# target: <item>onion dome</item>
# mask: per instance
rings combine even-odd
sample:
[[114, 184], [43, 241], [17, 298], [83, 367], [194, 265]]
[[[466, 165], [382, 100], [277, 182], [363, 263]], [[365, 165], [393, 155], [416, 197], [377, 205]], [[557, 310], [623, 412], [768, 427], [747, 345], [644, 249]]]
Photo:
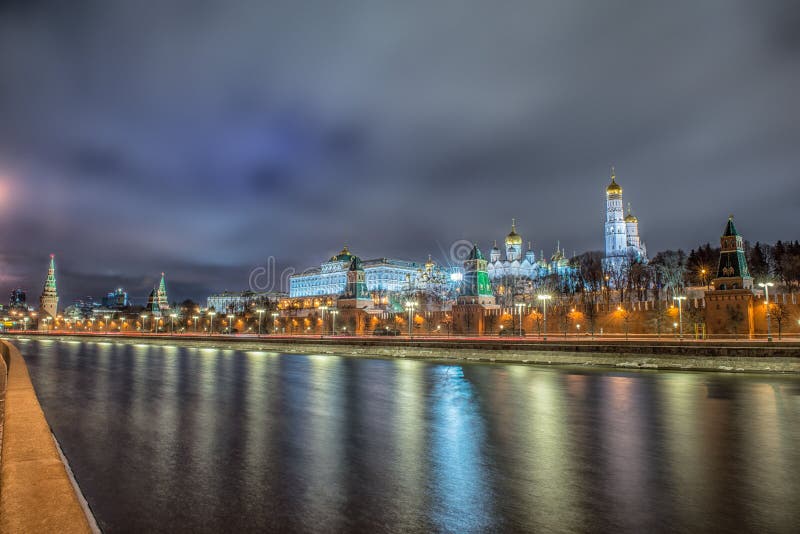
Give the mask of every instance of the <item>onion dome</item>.
[[626, 223], [638, 223], [638, 218], [634, 215], [631, 212], [631, 207], [629, 202], [628, 204], [628, 213], [624, 219]]
[[434, 268], [435, 264], [432, 260], [431, 255], [430, 256], [429, 254], [428, 259], [425, 264], [425, 268], [427, 271], [431, 271]]
[[616, 183], [615, 178], [615, 170], [612, 165], [611, 172], [611, 182], [607, 187], [606, 191], [608, 195], [614, 194], [621, 195], [622, 193], [622, 189], [620, 185]]
[[498, 248], [496, 240], [495, 239], [493, 246], [491, 250], [492, 253], [499, 253], [500, 251], [500, 249]]
[[349, 250], [347, 246], [345, 245], [342, 250], [339, 254], [332, 257], [330, 261], [350, 261], [353, 257]]
[[506, 245], [515, 245], [522, 246], [522, 237], [516, 233], [515, 224], [515, 219], [512, 219], [512, 225], [511, 232], [507, 236], [505, 240]]

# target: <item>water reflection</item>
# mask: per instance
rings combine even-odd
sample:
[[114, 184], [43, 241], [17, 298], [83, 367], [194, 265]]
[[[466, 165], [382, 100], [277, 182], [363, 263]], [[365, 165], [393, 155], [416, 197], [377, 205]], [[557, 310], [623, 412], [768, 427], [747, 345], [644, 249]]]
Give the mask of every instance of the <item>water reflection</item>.
[[509, 365], [446, 365], [419, 361], [351, 359], [322, 355], [281, 355], [265, 352], [117, 343], [80, 343], [20, 341], [43, 407], [104, 532], [287, 532], [452, 532], [523, 531], [552, 532], [798, 531], [800, 502], [800, 379], [785, 376], [586, 371]]

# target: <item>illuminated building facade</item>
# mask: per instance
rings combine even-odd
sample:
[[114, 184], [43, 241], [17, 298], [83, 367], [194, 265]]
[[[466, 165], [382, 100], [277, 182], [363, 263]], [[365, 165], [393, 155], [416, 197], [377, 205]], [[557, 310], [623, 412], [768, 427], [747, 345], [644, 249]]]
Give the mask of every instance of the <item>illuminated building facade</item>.
[[[369, 293], [391, 293], [409, 291], [427, 283], [447, 284], [448, 276], [439, 266], [430, 261], [424, 265], [409, 261], [385, 258], [367, 260], [359, 260], [364, 276], [364, 283]], [[289, 298], [295, 298], [344, 295], [347, 289], [348, 273], [354, 256], [345, 246], [341, 252], [320, 266], [290, 277], [289, 286]]]

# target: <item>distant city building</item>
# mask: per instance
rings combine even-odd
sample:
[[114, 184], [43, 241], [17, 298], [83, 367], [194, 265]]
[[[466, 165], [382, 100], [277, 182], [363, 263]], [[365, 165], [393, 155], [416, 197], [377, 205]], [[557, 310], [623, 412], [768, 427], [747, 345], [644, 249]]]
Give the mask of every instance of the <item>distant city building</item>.
[[19, 288], [11, 291], [9, 303], [9, 307], [12, 309], [27, 309], [26, 293], [23, 289]]
[[[414, 262], [384, 258], [359, 261], [364, 272], [364, 283], [368, 292], [373, 293], [411, 291], [421, 284], [436, 280], [446, 284], [449, 277], [440, 267], [432, 263], [426, 273], [427, 266]], [[345, 245], [342, 251], [320, 266], [290, 277], [289, 298], [343, 295], [347, 289], [348, 274], [354, 257]]]
[[541, 250], [538, 261], [529, 241], [526, 253], [522, 254], [522, 238], [516, 231], [515, 219], [512, 219], [511, 232], [505, 237], [505, 258], [502, 257], [501, 251], [498, 247], [496, 242], [490, 251], [487, 266], [487, 273], [489, 277], [493, 281], [508, 277], [520, 277], [534, 279], [545, 277], [552, 275], [567, 276], [575, 272], [559, 243], [551, 257], [547, 259]]
[[630, 205], [628, 205], [628, 214], [625, 216], [622, 195], [623, 189], [615, 180], [615, 174], [613, 166], [611, 172], [611, 182], [606, 189], [605, 253], [604, 264], [605, 269], [619, 269], [630, 261], [647, 263], [646, 245], [640, 239], [638, 227], [638, 218], [631, 213]]
[[241, 313], [247, 310], [261, 306], [274, 306], [281, 298], [285, 297], [285, 293], [265, 292], [244, 291], [242, 292], [224, 292], [212, 295], [207, 297], [206, 307], [220, 312], [233, 313]]
[[92, 316], [95, 310], [100, 308], [100, 303], [95, 302], [92, 296], [88, 296], [81, 299], [77, 299], [70, 305], [65, 308], [64, 313], [64, 317], [70, 319], [83, 319]]
[[116, 290], [108, 293], [102, 300], [102, 305], [107, 308], [114, 309], [119, 309], [129, 307], [128, 293], [121, 288], [117, 288]]
[[45, 324], [42, 320], [48, 317], [53, 318], [57, 317], [58, 301], [58, 297], [56, 284], [54, 255], [51, 254], [48, 272], [40, 299], [40, 308], [39, 313], [40, 325]]

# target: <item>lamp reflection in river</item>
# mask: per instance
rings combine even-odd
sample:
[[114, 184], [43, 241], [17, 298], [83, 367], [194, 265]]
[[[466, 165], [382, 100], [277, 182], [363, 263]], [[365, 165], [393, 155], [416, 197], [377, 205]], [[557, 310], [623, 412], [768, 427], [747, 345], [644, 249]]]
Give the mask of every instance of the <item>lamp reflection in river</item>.
[[433, 508], [435, 525], [439, 531], [453, 532], [474, 531], [488, 531], [493, 524], [492, 493], [488, 483], [489, 477], [485, 469], [488, 462], [484, 456], [486, 450], [484, 422], [479, 411], [471, 383], [465, 379], [462, 367], [441, 365], [435, 368], [436, 379], [432, 393], [432, 469], [436, 491], [436, 504]]

